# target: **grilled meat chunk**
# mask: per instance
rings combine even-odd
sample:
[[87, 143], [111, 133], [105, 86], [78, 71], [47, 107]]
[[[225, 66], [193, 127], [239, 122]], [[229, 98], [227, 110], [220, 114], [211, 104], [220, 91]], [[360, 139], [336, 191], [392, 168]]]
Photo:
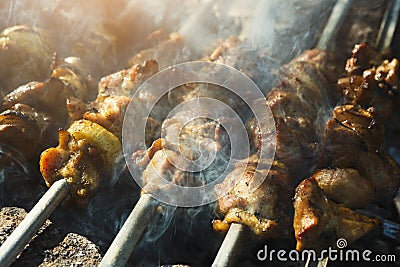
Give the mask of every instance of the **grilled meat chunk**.
[[16, 104], [0, 114], [0, 134], [1, 146], [3, 150], [6, 149], [21, 156], [26, 165], [34, 159], [39, 156], [40, 151], [50, 142], [51, 143], [55, 141], [50, 130], [54, 128], [55, 123], [49, 116], [44, 113], [39, 112], [33, 108], [23, 104]]
[[[219, 230], [228, 230], [230, 227], [221, 227], [225, 224], [229, 224], [233, 222], [245, 224], [255, 233], [260, 236], [267, 237], [281, 237], [287, 235], [291, 231], [288, 231], [290, 222], [289, 218], [291, 191], [290, 178], [284, 165], [277, 162], [273, 162], [271, 169], [266, 168], [261, 165], [257, 167], [259, 160], [258, 155], [254, 155], [242, 162], [237, 163], [233, 171], [226, 177], [222, 183], [217, 185], [215, 189], [217, 194], [222, 197], [218, 198], [219, 212], [224, 215], [223, 221], [218, 220], [214, 220], [214, 229]], [[257, 180], [266, 177], [262, 184], [257, 189], [255, 186], [259, 181]]]
[[357, 45], [353, 51], [352, 57], [347, 61], [346, 70], [348, 76], [339, 80], [338, 84], [343, 94], [345, 105], [337, 106], [333, 111], [330, 119], [326, 125], [322, 138], [318, 163], [319, 170], [310, 178], [302, 182], [297, 188], [294, 202], [295, 214], [294, 224], [298, 249], [317, 248], [322, 248], [321, 236], [333, 241], [339, 236], [350, 242], [367, 233], [377, 225], [376, 220], [358, 214], [332, 202], [329, 198], [350, 208], [365, 208], [370, 205], [377, 202], [382, 205], [387, 205], [398, 189], [400, 182], [400, 167], [380, 149], [384, 138], [384, 129], [383, 125], [392, 111], [394, 100], [391, 83], [398, 84], [397, 69], [397, 62], [394, 58], [391, 64], [387, 61], [377, 68], [370, 66], [370, 53], [366, 45]]
[[329, 199], [331, 199], [338, 203], [342, 203], [349, 208], [364, 208], [376, 201], [375, 193], [375, 189], [371, 181], [361, 176], [359, 172], [355, 169], [349, 168], [336, 168], [332, 169], [322, 169], [315, 172], [312, 176], [317, 182], [319, 186]]
[[73, 123], [67, 130], [60, 130], [59, 135], [59, 145], [55, 148], [50, 148], [42, 152], [40, 160], [40, 170], [47, 185], [50, 186], [57, 180], [62, 179], [67, 179], [67, 181], [72, 188], [71, 193], [71, 200], [79, 206], [84, 207], [103, 181], [101, 179], [110, 175], [112, 171], [115, 162], [120, 158], [121, 146], [119, 139], [103, 127], [93, 122], [86, 120], [80, 120]]
[[333, 166], [341, 168], [354, 168], [366, 179], [370, 181], [374, 186], [375, 194], [370, 195], [372, 201], [376, 195], [376, 200], [383, 203], [393, 197], [399, 186], [399, 168], [392, 159], [381, 150], [380, 147], [383, 141], [383, 127], [376, 123], [373, 114], [357, 106], [349, 105], [336, 107], [332, 114], [332, 118], [328, 122], [323, 136], [318, 167], [323, 168]]
[[35, 29], [25, 26], [15, 26], [6, 29], [0, 33], [0, 85], [1, 89], [0, 96], [5, 95], [20, 85], [36, 80], [43, 80], [47, 78], [50, 72], [52, 53], [49, 48], [48, 42], [43, 34], [39, 29]]
[[[88, 105], [86, 111], [82, 116], [86, 119], [97, 123], [106, 128], [119, 138], [121, 139], [122, 135], [122, 125], [124, 118], [125, 112], [130, 102], [133, 101], [139, 105], [143, 102], [147, 100], [148, 95], [143, 95], [139, 96], [133, 100], [131, 98], [142, 83], [158, 71], [158, 66], [157, 62], [150, 60], [140, 65], [136, 65], [129, 69], [112, 74], [102, 78], [99, 84], [97, 99]], [[147, 126], [148, 131], [147, 137], [149, 144], [160, 136], [158, 131], [160, 124], [157, 120], [149, 117]]]
[[294, 207], [295, 211], [293, 225], [297, 242], [296, 250], [300, 250], [309, 249], [320, 250], [329, 246], [333, 246], [338, 238], [343, 238], [350, 242], [354, 241], [372, 230], [378, 226], [379, 220], [375, 218], [371, 218], [357, 213], [341, 205], [335, 203], [328, 199], [320, 188], [314, 178], [310, 178], [301, 182], [296, 189], [294, 199]]
[[387, 60], [383, 60], [380, 65], [371, 63], [376, 61], [377, 56], [372, 53], [370, 47], [365, 44], [355, 45], [352, 56], [347, 62], [346, 67], [346, 71], [347, 77], [339, 78], [338, 85], [339, 89], [343, 92], [345, 104], [359, 105], [365, 109], [373, 108], [377, 120], [381, 123], [385, 123], [392, 112], [394, 108], [394, 104], [398, 101], [397, 90], [400, 84], [398, 75], [399, 63], [397, 59]]

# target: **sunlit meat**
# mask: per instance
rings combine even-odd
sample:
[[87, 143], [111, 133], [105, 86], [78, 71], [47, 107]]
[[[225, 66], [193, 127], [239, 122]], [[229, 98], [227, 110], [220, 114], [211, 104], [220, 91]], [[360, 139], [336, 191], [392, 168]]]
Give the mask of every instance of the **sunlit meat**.
[[5, 95], [20, 85], [33, 81], [42, 81], [48, 78], [50, 70], [52, 54], [49, 47], [48, 41], [40, 30], [36, 30], [26, 26], [15, 26], [6, 29], [0, 33], [0, 97]]
[[[327, 123], [322, 138], [318, 166], [321, 170], [316, 171], [311, 178], [298, 185], [294, 202], [295, 212], [295, 220], [294, 225], [298, 249], [323, 246], [320, 236], [327, 235], [331, 237], [326, 243], [325, 247], [332, 243], [336, 237], [343, 237], [347, 234], [347, 240], [354, 240], [372, 230], [377, 223], [364, 223], [369, 220], [363, 216], [354, 214], [354, 220], [353, 230], [354, 236], [342, 231], [346, 229], [346, 222], [336, 224], [337, 220], [333, 220], [333, 225], [328, 223], [325, 217], [334, 216], [328, 208], [333, 204], [326, 206], [326, 212], [323, 206], [316, 206], [313, 210], [308, 207], [315, 201], [306, 197], [311, 192], [315, 193], [316, 199], [321, 198], [330, 199], [351, 208], [366, 208], [375, 203], [386, 207], [394, 196], [400, 184], [400, 168], [392, 158], [381, 150], [384, 137], [384, 125], [393, 108], [396, 97], [392, 90], [398, 87], [398, 65], [397, 60], [393, 59], [390, 64], [386, 59], [379, 67], [370, 66], [370, 55], [366, 45], [357, 45], [353, 51], [352, 57], [347, 61], [346, 70], [348, 76], [339, 80], [339, 89], [343, 90], [344, 105], [337, 106], [333, 111], [330, 119]], [[314, 203], [322, 203], [318, 199]], [[324, 203], [332, 203], [327, 199]]]
[[294, 206], [295, 212], [293, 225], [297, 240], [296, 250], [311, 249], [320, 250], [335, 242], [339, 238], [343, 238], [349, 242], [352, 242], [374, 229], [378, 224], [380, 220], [367, 217], [353, 211], [328, 199], [324, 193], [319, 187], [315, 179], [309, 178], [300, 183], [296, 189], [294, 200]]
[[100, 82], [98, 96], [93, 102], [86, 104], [78, 99], [74, 100], [73, 106], [78, 108], [73, 110], [72, 118], [80, 118], [72, 123], [68, 129], [59, 131], [59, 145], [54, 148], [49, 148], [42, 153], [40, 161], [40, 170], [47, 185], [51, 186], [56, 180], [65, 178], [72, 187], [71, 200], [79, 206], [84, 207], [88, 202], [90, 198], [103, 182], [104, 177], [111, 176], [122, 156], [121, 140], [122, 123], [126, 108], [131, 100], [130, 95], [134, 93], [145, 79], [159, 70], [156, 61], [149, 61], [141, 65], [136, 65], [130, 69], [119, 72], [106, 77]]

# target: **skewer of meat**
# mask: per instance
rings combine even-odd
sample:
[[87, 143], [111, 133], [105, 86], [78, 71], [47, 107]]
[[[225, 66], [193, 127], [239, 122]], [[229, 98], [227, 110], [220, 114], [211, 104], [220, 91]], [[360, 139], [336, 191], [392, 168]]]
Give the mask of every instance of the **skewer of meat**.
[[[397, 97], [393, 92], [399, 86], [398, 65], [397, 58], [390, 61], [386, 60], [379, 66], [367, 69], [363, 65], [368, 63], [368, 47], [364, 45], [357, 45], [353, 52], [353, 56], [347, 61], [346, 70], [349, 76], [338, 80], [339, 88], [343, 89], [345, 104], [335, 108], [330, 119], [327, 124], [323, 135], [318, 166], [319, 170], [314, 173], [311, 178], [305, 180], [297, 186], [294, 202], [295, 211], [294, 226], [297, 242], [297, 249], [301, 250], [310, 248], [319, 249], [329, 244], [328, 239], [332, 241], [337, 237], [345, 238], [349, 242], [353, 241], [378, 226], [379, 220], [362, 216], [357, 220], [350, 221], [349, 217], [351, 212], [355, 216], [361, 216], [350, 210], [343, 214], [344, 207], [357, 208], [366, 208], [375, 202], [385, 205], [391, 201], [399, 187], [400, 181], [400, 168], [390, 156], [386, 155], [380, 148], [383, 142], [384, 124], [393, 109], [394, 102]], [[325, 236], [324, 243], [319, 239], [321, 235]], [[320, 203], [312, 208], [310, 203]], [[325, 222], [325, 216], [329, 217], [329, 223]]]
[[[23, 166], [19, 175], [24, 176], [32, 175], [34, 168], [31, 162], [38, 162], [39, 156], [44, 147], [56, 142], [56, 132], [59, 127], [64, 127], [68, 122], [68, 101], [79, 97], [86, 101], [90, 94], [90, 76], [87, 76], [82, 64], [78, 58], [67, 58], [52, 70], [51, 78], [44, 82], [32, 82], [19, 87], [4, 98], [1, 106], [3, 110], [0, 117], [2, 147], [7, 150], [7, 154], [2, 155], [1, 162], [8, 164], [5, 169], [18, 165]], [[0, 252], [0, 263], [5, 265], [11, 264], [13, 260], [40, 227], [42, 223], [55, 208], [67, 191], [65, 185], [57, 184], [50, 193], [44, 196], [38, 207], [34, 208], [32, 212], [15, 232], [12, 238], [3, 243]], [[42, 209], [42, 205], [48, 205], [47, 211]], [[15, 177], [4, 177], [8, 179], [15, 179]]]

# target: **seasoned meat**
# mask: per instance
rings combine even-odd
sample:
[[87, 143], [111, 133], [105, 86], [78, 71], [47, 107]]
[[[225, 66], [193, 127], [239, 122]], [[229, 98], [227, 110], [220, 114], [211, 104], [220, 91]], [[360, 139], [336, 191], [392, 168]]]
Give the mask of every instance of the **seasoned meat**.
[[1, 147], [6, 148], [21, 156], [26, 163], [27, 163], [39, 156], [39, 151], [45, 147], [49, 143], [53, 143], [55, 140], [51, 133], [51, 129], [54, 129], [55, 122], [50, 117], [44, 113], [39, 112], [33, 108], [23, 104], [16, 104], [0, 114], [0, 133]]
[[322, 168], [332, 166], [343, 168], [353, 168], [359, 171], [362, 176], [372, 182], [375, 192], [376, 200], [384, 202], [393, 197], [399, 185], [399, 168], [390, 157], [383, 152], [380, 148], [383, 141], [383, 127], [376, 123], [373, 114], [357, 106], [349, 105], [336, 107], [332, 114], [332, 118], [328, 122], [323, 137], [320, 153], [319, 167]]
[[333, 247], [338, 238], [343, 238], [351, 243], [372, 230], [378, 226], [379, 220], [375, 218], [370, 218], [355, 212], [344, 206], [335, 203], [328, 199], [318, 185], [314, 178], [310, 178], [301, 182], [296, 189], [294, 199], [294, 209], [295, 211], [293, 225], [297, 242], [296, 249], [299, 250], [309, 249], [320, 250], [329, 246]]
[[114, 135], [98, 124], [85, 120], [80, 120], [73, 123], [67, 130], [60, 130], [59, 135], [59, 145], [48, 149], [42, 152], [40, 160], [40, 170], [47, 185], [50, 186], [57, 180], [65, 178], [71, 187], [71, 200], [79, 206], [84, 207], [103, 181], [104, 177], [108, 177], [112, 173], [114, 164], [121, 156], [121, 145], [119, 139]]
[[[334, 109], [324, 131], [319, 152], [318, 166], [321, 170], [316, 171], [311, 178], [304, 181], [297, 187], [294, 202], [295, 215], [294, 226], [296, 233], [297, 249], [321, 248], [332, 242], [338, 237], [344, 238], [350, 242], [367, 233], [377, 225], [376, 220], [358, 214], [331, 201], [332, 200], [351, 208], [365, 208], [375, 203], [386, 206], [394, 196], [400, 184], [400, 167], [380, 149], [384, 138], [384, 124], [392, 110], [395, 99], [392, 84], [396, 87], [398, 82], [398, 64], [396, 58], [391, 63], [385, 61], [378, 67], [371, 66], [371, 55], [366, 45], [357, 45], [353, 51], [352, 57], [347, 61], [346, 70], [348, 76], [339, 80], [338, 85], [343, 94], [345, 104]], [[322, 241], [325, 237], [329, 241]]]
[[[87, 110], [83, 115], [84, 118], [97, 123], [106, 128], [119, 138], [121, 139], [122, 133], [122, 126], [126, 110], [131, 101], [140, 105], [141, 101], [145, 102], [147, 101], [146, 97], [151, 97], [144, 94], [137, 97], [133, 100], [131, 98], [142, 83], [158, 71], [158, 63], [152, 60], [151, 61], [147, 61], [140, 65], [136, 65], [129, 69], [112, 74], [102, 78], [99, 84], [99, 91], [96, 100], [91, 103], [87, 106]], [[159, 138], [159, 131], [160, 123], [156, 120], [150, 117], [149, 116], [147, 126], [147, 143], [149, 144], [156, 139]]]
[[334, 200], [335, 202], [344, 204], [347, 208], [365, 208], [376, 201], [375, 193], [375, 189], [372, 182], [360, 175], [360, 174], [356, 169], [348, 168], [335, 168], [333, 169], [324, 169], [316, 171], [312, 176], [317, 182], [319, 187], [321, 188], [328, 198]]
[[[216, 186], [215, 190], [220, 197], [218, 200], [219, 212], [224, 215], [223, 221], [218, 220], [214, 220], [214, 229], [227, 230], [226, 227], [219, 229], [224, 224], [229, 224], [233, 222], [245, 224], [251, 228], [257, 235], [265, 237], [281, 237], [287, 235], [290, 221], [288, 217], [290, 209], [291, 190], [290, 179], [287, 170], [284, 165], [274, 161], [270, 170], [260, 167], [256, 170], [259, 160], [257, 155], [254, 155], [248, 159], [238, 163], [233, 171], [226, 177], [222, 183]], [[264, 182], [256, 189], [254, 185], [257, 181], [266, 176]]]
[[[323, 130], [324, 118], [327, 116], [329, 108], [333, 103], [336, 98], [337, 93], [330, 82], [335, 72], [333, 71], [327, 75], [321, 70], [326, 66], [331, 69], [332, 60], [322, 51], [312, 50], [304, 53], [280, 70], [281, 82], [268, 93], [267, 98], [267, 104], [273, 112], [276, 125], [276, 154], [275, 158], [282, 163], [291, 167], [289, 171], [298, 177], [295, 179], [300, 179], [310, 174], [310, 170], [315, 164], [317, 158], [318, 144]], [[260, 131], [254, 119], [248, 125], [254, 146], [257, 151], [261, 143], [261, 139]]]
[[361, 105], [362, 108], [367, 109], [373, 107], [376, 119], [384, 124], [393, 111], [395, 102], [398, 101], [397, 93], [397, 89], [400, 85], [399, 81], [398, 72], [399, 64], [397, 59], [388, 60], [384, 60], [381, 64], [376, 67], [372, 66], [368, 60], [371, 59], [368, 50], [369, 46], [363, 45], [356, 46], [353, 52], [353, 56], [347, 61], [346, 69], [348, 77], [341, 78], [338, 82], [338, 86], [343, 92], [345, 103], [356, 105]]

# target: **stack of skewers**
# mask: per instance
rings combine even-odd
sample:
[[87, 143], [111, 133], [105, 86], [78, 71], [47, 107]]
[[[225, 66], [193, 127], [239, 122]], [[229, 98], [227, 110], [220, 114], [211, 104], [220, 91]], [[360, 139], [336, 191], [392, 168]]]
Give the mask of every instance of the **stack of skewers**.
[[[377, 59], [366, 45], [359, 45], [353, 51], [352, 57], [347, 61], [344, 78], [339, 79], [339, 89], [334, 86], [341, 74], [328, 53], [318, 49], [307, 51], [282, 68], [280, 73], [281, 83], [268, 92], [266, 104], [261, 98], [258, 105], [267, 105], [273, 112], [277, 129], [277, 151], [271, 170], [265, 169], [266, 180], [255, 192], [249, 187], [257, 164], [264, 165], [257, 152], [263, 137], [256, 120], [250, 118], [247, 122], [254, 153], [244, 164], [246, 170], [244, 175], [234, 169], [216, 189], [217, 195], [225, 186], [235, 183], [233, 189], [219, 199], [217, 211], [223, 215], [223, 220], [214, 220], [214, 230], [223, 231], [237, 227], [237, 223], [248, 226], [256, 236], [265, 238], [292, 237], [291, 225], [294, 219], [294, 234], [297, 240], [297, 249], [319, 249], [341, 237], [354, 241], [377, 227], [380, 222], [377, 218], [354, 212], [350, 208], [365, 208], [376, 203], [387, 204], [394, 196], [399, 185], [399, 172], [397, 164], [380, 149], [383, 139], [384, 125], [393, 109], [397, 108], [398, 60], [384, 61]], [[103, 78], [99, 84], [96, 100], [92, 101], [93, 85], [77, 58], [69, 58], [60, 63], [55, 61], [50, 79], [42, 83], [30, 83], [7, 95], [2, 106], [2, 133], [8, 145], [7, 152], [13, 162], [30, 161], [42, 151], [40, 159], [40, 170], [47, 185], [57, 191], [49, 191], [50, 201], [43, 202], [54, 209], [65, 197], [83, 208], [103, 182], [122, 167], [121, 141], [123, 116], [130, 101], [141, 102], [152, 96], [143, 95], [138, 99], [130, 98], [144, 81], [159, 71], [157, 60], [146, 59], [130, 68]], [[183, 86], [176, 94], [161, 102], [164, 107], [148, 118], [147, 142], [149, 149], [139, 151], [132, 156], [133, 163], [143, 170], [143, 179], [148, 186], [144, 188], [141, 199], [128, 221], [136, 233], [125, 241], [131, 242], [131, 248], [121, 253], [113, 264], [121, 264], [126, 261], [158, 205], [151, 197], [152, 190], [166, 190], [153, 187], [151, 183], [154, 173], [168, 173], [168, 180], [193, 186], [199, 182], [196, 178], [168, 166], [163, 155], [173, 156], [183, 148], [160, 138], [160, 128], [178, 127], [185, 114], [177, 114], [165, 121], [165, 111], [175, 104], [202, 96], [214, 97], [228, 103], [238, 103], [235, 98], [213, 87], [205, 89], [200, 86]], [[225, 133], [218, 123], [202, 120], [186, 126], [185, 134], [196, 133], [185, 145], [184, 151], [188, 157], [195, 157], [192, 150], [206, 138], [215, 142], [208, 149], [227, 149]], [[16, 239], [18, 244], [4, 243], [0, 252], [7, 252], [1, 258], [7, 265], [32, 236], [20, 237], [27, 232], [22, 231]], [[216, 50], [208, 60], [222, 62], [229, 57], [229, 42]], [[183, 39], [177, 34], [172, 34], [166, 42], [179, 46]], [[67, 129], [58, 131], [58, 146], [43, 150], [50, 143], [54, 143], [55, 133], [58, 127]], [[45, 218], [51, 213], [51, 209], [38, 214]], [[110, 259], [107, 252], [103, 264]], [[242, 170], [244, 166], [238, 163], [237, 168]], [[290, 200], [295, 192], [294, 203]], [[239, 106], [232, 106], [237, 110], [241, 110]], [[17, 247], [16, 253], [9, 253]], [[33, 218], [25, 226], [30, 226]], [[322, 235], [329, 238], [321, 240]], [[321, 43], [319, 48], [326, 49]], [[355, 187], [358, 195], [354, 195]], [[131, 61], [137, 63], [137, 58]]]

